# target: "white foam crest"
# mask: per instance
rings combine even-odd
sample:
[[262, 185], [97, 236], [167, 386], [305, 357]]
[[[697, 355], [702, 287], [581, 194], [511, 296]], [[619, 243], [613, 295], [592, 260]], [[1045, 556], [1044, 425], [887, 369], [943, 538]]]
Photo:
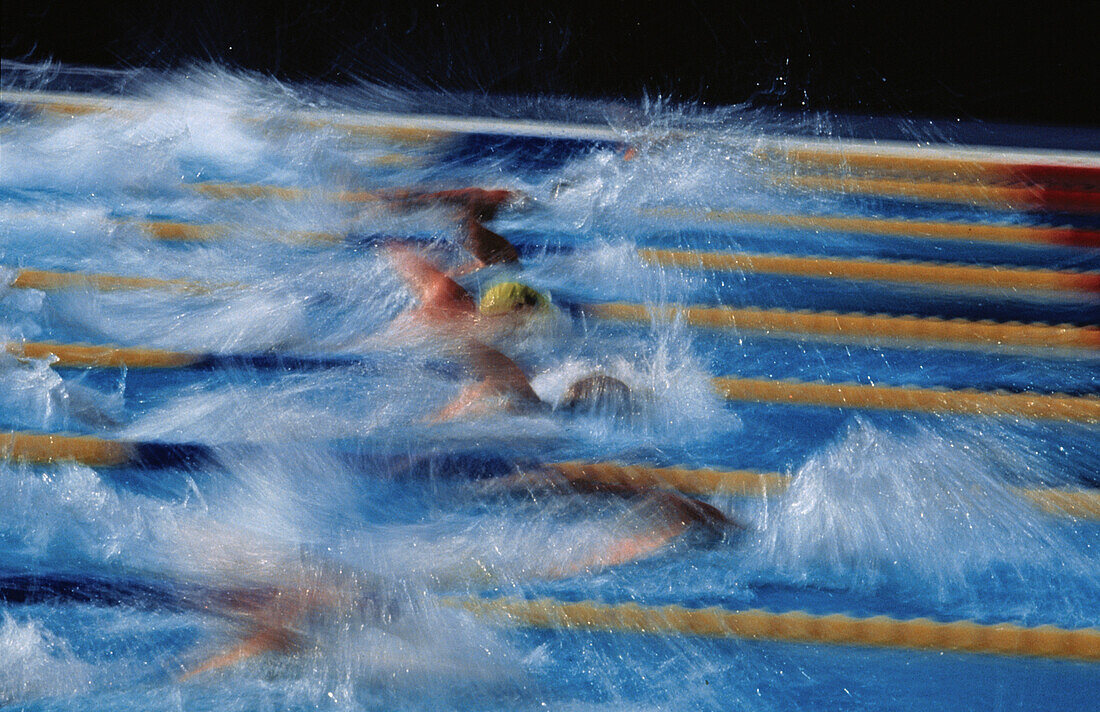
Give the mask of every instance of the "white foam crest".
[[21, 360], [7, 354], [0, 354], [0, 409], [7, 413], [19, 415], [22, 427], [32, 427], [44, 430], [65, 429], [75, 423], [100, 427], [118, 424], [122, 417], [123, 404], [121, 391], [106, 393], [71, 380], [62, 379], [51, 367], [52, 359]]
[[942, 601], [966, 602], [980, 595], [982, 579], [1007, 580], [1045, 593], [1062, 588], [1070, 598], [1083, 588], [1095, 588], [1095, 557], [1083, 552], [1053, 521], [1011, 490], [1012, 466], [1024, 475], [1036, 463], [1017, 457], [978, 430], [944, 435], [922, 427], [900, 435], [859, 419], [841, 439], [807, 461], [775, 508], [767, 513], [754, 543], [756, 563], [787, 580], [864, 589], [916, 580], [918, 587], [930, 587]]
[[84, 340], [171, 349], [210, 352], [254, 351], [278, 348], [300, 341], [307, 328], [304, 298], [255, 290], [242, 290], [228, 296], [220, 291], [214, 298], [182, 299], [168, 295], [137, 292], [90, 292], [82, 290], [69, 290], [49, 296], [47, 313], [51, 321], [84, 334]]
[[[353, 436], [365, 437], [379, 430], [395, 434], [418, 416], [426, 386], [417, 378], [398, 371], [389, 379], [373, 378], [369, 373], [350, 366], [324, 371], [284, 375], [271, 383], [257, 384], [247, 379], [184, 388], [162, 405], [143, 414], [124, 429], [120, 435], [136, 440], [196, 441], [213, 444], [303, 442]], [[408, 393], [407, 399], [381, 398], [383, 394], [402, 393]]]
[[45, 626], [34, 620], [19, 621], [5, 611], [0, 622], [0, 706], [22, 705], [47, 697], [74, 695], [89, 690], [93, 680], [93, 666], [78, 659], [66, 641], [50, 632]]
[[[0, 498], [7, 504], [0, 511], [0, 531], [10, 544], [6, 550], [11, 555], [62, 566], [68, 563], [102, 564], [121, 561], [138, 562], [155, 555], [147, 550], [147, 533], [163, 519], [176, 517], [177, 506], [160, 502], [140, 495], [116, 491], [92, 469], [83, 465], [63, 464], [48, 469], [24, 465], [5, 465], [0, 480]], [[27, 517], [28, 512], [36, 513], [34, 517]]]

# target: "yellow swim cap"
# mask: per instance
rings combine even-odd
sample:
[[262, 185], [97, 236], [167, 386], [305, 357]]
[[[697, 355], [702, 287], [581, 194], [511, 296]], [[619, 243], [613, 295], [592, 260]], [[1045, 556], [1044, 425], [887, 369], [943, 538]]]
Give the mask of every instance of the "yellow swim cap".
[[540, 311], [546, 311], [550, 306], [550, 301], [546, 296], [529, 286], [518, 282], [503, 282], [495, 285], [484, 292], [479, 303], [479, 312], [490, 317], [528, 308]]

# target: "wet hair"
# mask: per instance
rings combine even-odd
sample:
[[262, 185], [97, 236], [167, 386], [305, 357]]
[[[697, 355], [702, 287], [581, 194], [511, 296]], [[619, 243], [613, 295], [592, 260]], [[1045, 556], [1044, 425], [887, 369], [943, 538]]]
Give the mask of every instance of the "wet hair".
[[558, 403], [557, 409], [572, 412], [594, 412], [621, 415], [631, 412], [634, 407], [634, 399], [630, 388], [620, 380], [603, 374], [592, 374], [575, 382], [567, 388]]

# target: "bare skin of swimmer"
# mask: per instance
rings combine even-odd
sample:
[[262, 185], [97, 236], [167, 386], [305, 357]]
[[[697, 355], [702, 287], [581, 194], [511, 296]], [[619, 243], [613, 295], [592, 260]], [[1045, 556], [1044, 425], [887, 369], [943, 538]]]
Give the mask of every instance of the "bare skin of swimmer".
[[403, 332], [427, 329], [430, 335], [447, 340], [472, 340], [492, 342], [501, 334], [525, 322], [530, 312], [523, 303], [505, 313], [484, 314], [480, 311], [469, 292], [436, 266], [404, 244], [395, 243], [388, 246], [388, 252], [396, 271], [403, 279], [420, 305], [398, 317], [385, 337], [385, 341], [401, 340]]
[[485, 227], [482, 222], [493, 219], [502, 205], [516, 198], [516, 193], [505, 190], [488, 190], [476, 188], [429, 192], [419, 192], [403, 190], [384, 194], [387, 198], [404, 207], [422, 207], [441, 203], [452, 206], [458, 210], [463, 232], [463, 245], [474, 259], [453, 272], [453, 276], [460, 276], [492, 264], [519, 264], [519, 255], [515, 247], [502, 236]]

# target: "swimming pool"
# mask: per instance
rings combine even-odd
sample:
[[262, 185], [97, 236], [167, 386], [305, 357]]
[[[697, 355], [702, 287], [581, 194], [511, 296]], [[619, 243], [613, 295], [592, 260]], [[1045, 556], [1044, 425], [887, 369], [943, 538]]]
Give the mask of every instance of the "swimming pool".
[[[995, 208], [978, 197], [927, 199], [798, 186], [801, 176], [860, 177], [858, 160], [829, 168], [769, 157], [779, 127], [745, 112], [646, 107], [594, 125], [394, 118], [395, 105], [208, 70], [141, 81], [122, 97], [23, 95], [6, 86], [0, 186], [3, 339], [11, 345], [0, 361], [0, 419], [5, 433], [89, 436], [61, 462], [45, 463], [66, 441], [47, 441], [45, 456], [6, 459], [0, 477], [0, 704], [36, 709], [915, 709], [1088, 709], [1099, 685], [1100, 530], [1092, 487], [1099, 485], [1097, 303], [1095, 214]], [[458, 279], [475, 297], [502, 280], [520, 279], [550, 296], [557, 313], [513, 328], [496, 340], [544, 401], [556, 402], [574, 379], [599, 370], [628, 384], [641, 402], [629, 415], [538, 413], [426, 422], [471, 380], [461, 360], [434, 340], [387, 328], [416, 301], [395, 271], [387, 247], [396, 237], [449, 269], [467, 260], [454, 207], [440, 202], [396, 210], [385, 189], [504, 188], [520, 196], [485, 225], [517, 244], [523, 266], [491, 265]], [[687, 468], [678, 486], [746, 525], [715, 536], [690, 534], [619, 564], [609, 551], [646, 533], [654, 514], [648, 501], [508, 483], [518, 472], [573, 462]], [[1070, 275], [1086, 288], [1022, 288], [920, 279], [855, 279], [838, 260], [968, 266]], [[67, 366], [25, 351], [38, 342], [64, 360], [63, 343], [160, 350], [118, 352], [114, 367]], [[640, 247], [756, 256], [736, 269], [655, 263]], [[84, 279], [60, 288], [27, 270], [179, 280], [126, 285]], [[728, 310], [706, 319], [660, 311], [616, 317], [605, 303]], [[983, 625], [1057, 628], [999, 649]], [[817, 275], [760, 256], [822, 257], [840, 278]], [[876, 169], [879, 180], [931, 184], [898, 164]], [[791, 215], [871, 219], [878, 227], [796, 222]], [[666, 606], [763, 616], [712, 620], [662, 609]], [[717, 486], [711, 472], [744, 471], [751, 487]], [[967, 240], [935, 233], [930, 224], [975, 225]], [[904, 631], [894, 622], [914, 619], [962, 625]], [[1041, 323], [983, 335], [984, 321]], [[403, 99], [420, 114], [431, 114], [431, 98]], [[1049, 504], [1066, 491], [1082, 498], [1073, 506]], [[5, 436], [8, 455], [30, 441]], [[143, 367], [154, 356], [176, 368]]]

